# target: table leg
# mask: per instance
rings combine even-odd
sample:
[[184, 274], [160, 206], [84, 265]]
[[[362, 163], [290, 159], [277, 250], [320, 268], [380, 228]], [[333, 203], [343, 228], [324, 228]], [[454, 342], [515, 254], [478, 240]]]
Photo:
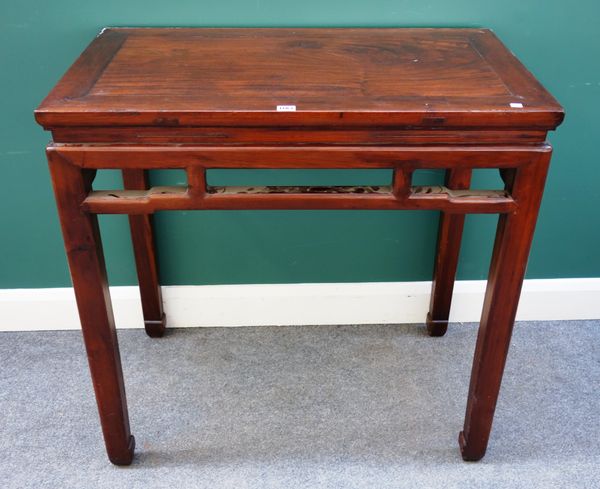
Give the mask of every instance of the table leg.
[[[162, 337], [166, 327], [166, 316], [163, 311], [163, 306], [158, 273], [158, 266], [155, 249], [153, 229], [152, 215], [145, 214], [141, 215], [129, 215], [131, 235], [135, 258], [143, 312], [146, 334], [151, 337]], [[123, 176], [124, 188], [128, 190], [144, 190], [149, 189], [147, 171], [138, 169], [127, 169], [122, 171]]]
[[[430, 305], [426, 320], [427, 330], [430, 336], [443, 336], [447, 330], [453, 290], [454, 285], [465, 218], [465, 214], [453, 214], [441, 211], [439, 225], [436, 257], [434, 267]], [[471, 170], [458, 168], [447, 170], [445, 184], [448, 188], [457, 190], [469, 188], [471, 179]]]
[[132, 461], [135, 442], [130, 430], [121, 362], [111, 303], [97, 216], [80, 211], [80, 205], [88, 192], [93, 178], [93, 170], [84, 170], [71, 164], [49, 148], [48, 158], [70, 271], [73, 284], [93, 383], [108, 457], [113, 464], [128, 465]]
[[477, 339], [466, 411], [464, 428], [458, 437], [463, 460], [476, 461], [484, 456], [487, 446], [516, 313], [527, 261], [545, 181], [550, 155], [549, 151], [540, 156], [538, 160], [516, 170], [507, 187], [512, 187], [512, 194], [519, 207], [515, 213], [500, 215], [490, 269], [482, 316]]

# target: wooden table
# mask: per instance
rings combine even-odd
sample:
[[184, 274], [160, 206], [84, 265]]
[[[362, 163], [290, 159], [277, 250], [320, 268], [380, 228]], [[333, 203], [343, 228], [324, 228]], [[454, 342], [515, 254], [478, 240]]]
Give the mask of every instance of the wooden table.
[[[563, 109], [488, 29], [112, 29], [103, 30], [72, 66], [35, 112], [36, 120], [53, 135], [47, 154], [108, 456], [114, 464], [130, 464], [135, 444], [130, 431], [123, 378], [96, 214], [111, 213], [129, 214], [146, 330], [151, 337], [162, 336], [165, 326], [154, 246], [151, 214], [162, 210], [261, 209], [425, 209], [441, 211], [430, 308], [427, 318], [428, 334], [441, 337], [446, 331], [464, 218], [466, 213], [498, 213], [499, 219], [473, 366], [464, 427], [458, 438], [464, 460], [479, 460], [486, 450], [528, 256], [551, 154], [545, 135], [563, 121]], [[278, 187], [215, 187], [206, 184], [207, 168], [393, 169], [393, 179], [387, 186]], [[188, 186], [148, 188], [148, 169], [185, 169]], [[473, 168], [499, 169], [504, 188], [485, 190], [468, 190]], [[105, 169], [121, 169], [125, 188], [99, 192], [92, 187], [97, 170]], [[412, 173], [418, 169], [446, 169], [445, 186], [434, 187], [411, 186]]]

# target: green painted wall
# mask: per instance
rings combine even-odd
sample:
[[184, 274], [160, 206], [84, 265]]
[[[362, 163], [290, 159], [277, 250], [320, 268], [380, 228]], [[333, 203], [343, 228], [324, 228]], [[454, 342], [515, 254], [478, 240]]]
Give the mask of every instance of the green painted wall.
[[[595, 116], [600, 108], [600, 4], [595, 0], [516, 0], [492, 1], [470, 0], [331, 0], [179, 1], [105, 0], [101, 2], [23, 0], [3, 3], [0, 7], [0, 86], [2, 115], [0, 125], [0, 288], [67, 286], [69, 281], [43, 150], [50, 136], [35, 124], [31, 112], [102, 26], [448, 26], [491, 27], [567, 109], [567, 120], [551, 138], [555, 153], [528, 271], [528, 278], [600, 276], [599, 157], [600, 126]], [[436, 213], [331, 211], [325, 212], [184, 212], [157, 215], [163, 283], [172, 284], [420, 280], [430, 278], [436, 229]], [[495, 217], [468, 217], [459, 275], [463, 279], [481, 279], [487, 274]], [[136, 283], [125, 217], [113, 216], [101, 219], [111, 284]], [[295, 182], [333, 181], [340, 184], [360, 178], [355, 174], [317, 176], [302, 172], [295, 174]], [[177, 176], [153, 175], [154, 182], [177, 181]], [[100, 177], [107, 186], [119, 181], [115, 173]], [[375, 182], [387, 177], [374, 171], [367, 177]], [[270, 182], [280, 182], [289, 177], [271, 173]], [[252, 176], [236, 174], [235, 178], [249, 182]], [[478, 178], [481, 186], [490, 181], [484, 174]], [[215, 174], [213, 182], [226, 177]]]

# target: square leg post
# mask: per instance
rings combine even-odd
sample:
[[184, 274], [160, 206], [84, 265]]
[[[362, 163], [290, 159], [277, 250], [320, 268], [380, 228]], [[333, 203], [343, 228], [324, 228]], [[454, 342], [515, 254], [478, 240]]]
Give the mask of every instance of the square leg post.
[[512, 172], [505, 172], [507, 187], [518, 204], [518, 208], [514, 213], [501, 215], [499, 219], [482, 314], [475, 351], [463, 431], [459, 435], [459, 443], [463, 460], [474, 461], [481, 459], [485, 454], [490, 434], [519, 299], [536, 222], [551, 154], [549, 150], [540, 154], [531, 163]]
[[[152, 215], [144, 214], [140, 215], [129, 215], [129, 222], [136, 265], [143, 312], [145, 329], [148, 336], [153, 337], [162, 337], [166, 327], [166, 317], [164, 313], [158, 273], [158, 266], [155, 248], [153, 229]], [[126, 169], [122, 171], [124, 186], [125, 190], [144, 190], [149, 189], [147, 171], [138, 169]]]
[[94, 174], [94, 170], [84, 170], [71, 164], [50, 147], [47, 154], [64, 241], [78, 308], [86, 350], [108, 457], [112, 463], [119, 465], [129, 465], [133, 457], [135, 442], [130, 430], [120, 356], [98, 224], [96, 215], [83, 212], [80, 208], [81, 203], [89, 191]]
[[[442, 211], [440, 217], [436, 255], [434, 267], [430, 305], [426, 320], [427, 329], [429, 336], [443, 336], [447, 330], [449, 316], [454, 285], [465, 218], [465, 214], [453, 214]], [[469, 189], [472, 174], [471, 169], [457, 168], [446, 171], [445, 187], [456, 190]]]

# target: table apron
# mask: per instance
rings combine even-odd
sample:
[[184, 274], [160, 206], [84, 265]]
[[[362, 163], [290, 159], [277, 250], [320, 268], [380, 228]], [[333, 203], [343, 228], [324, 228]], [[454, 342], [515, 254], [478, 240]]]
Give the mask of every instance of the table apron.
[[[367, 147], [238, 147], [83, 145], [52, 144], [46, 149], [86, 173], [91, 184], [97, 169], [145, 170], [154, 169], [183, 169], [187, 172], [188, 186], [156, 187], [145, 190], [91, 190], [81, 203], [84, 212], [114, 214], [147, 214], [162, 210], [243, 209], [373, 209], [440, 210], [451, 213], [508, 213], [517, 211], [518, 203], [510, 194], [509, 185], [497, 190], [457, 190], [442, 186], [413, 186], [411, 182], [413, 171], [420, 169], [463, 169], [469, 171], [476, 168], [499, 169], [503, 179], [512, 171], [534, 164], [551, 151], [551, 145], [545, 143], [533, 146]], [[242, 169], [391, 169], [395, 172], [391, 186], [279, 186], [219, 187], [206, 185], [206, 170], [219, 168]]]

